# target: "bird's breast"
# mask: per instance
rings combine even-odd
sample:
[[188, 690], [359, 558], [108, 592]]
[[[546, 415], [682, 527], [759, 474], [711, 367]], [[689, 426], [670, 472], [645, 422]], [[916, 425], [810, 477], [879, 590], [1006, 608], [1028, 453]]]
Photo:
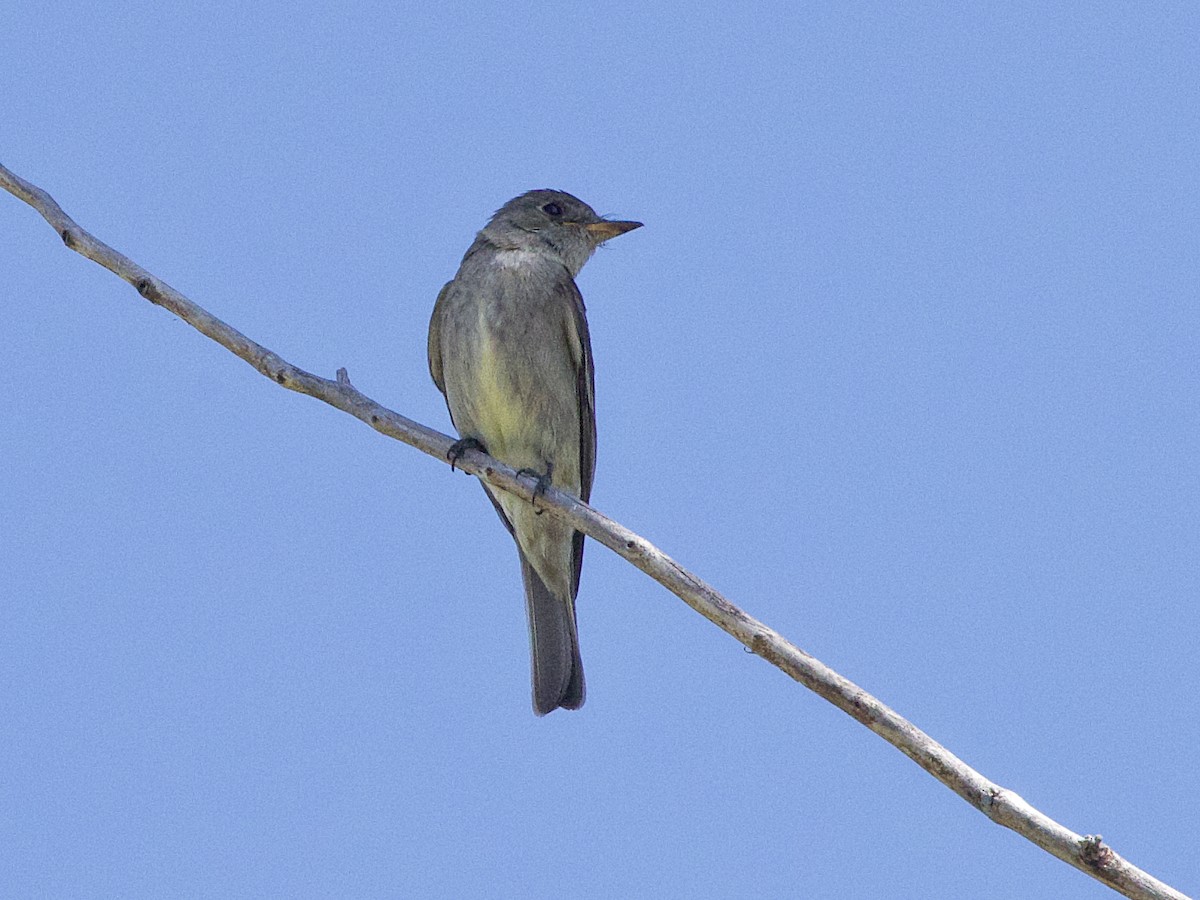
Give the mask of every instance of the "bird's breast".
[[[562, 467], [561, 456], [570, 456], [578, 468], [579, 416], [575, 369], [564, 329], [562, 296], [554, 290], [554, 272], [541, 265], [539, 255], [519, 250], [507, 250], [465, 277], [473, 289], [460, 291], [447, 317], [443, 355], [449, 370], [447, 398], [459, 431], [479, 438], [494, 456], [514, 466], [544, 470], [549, 460]], [[535, 257], [528, 263], [516, 264], [522, 255]]]

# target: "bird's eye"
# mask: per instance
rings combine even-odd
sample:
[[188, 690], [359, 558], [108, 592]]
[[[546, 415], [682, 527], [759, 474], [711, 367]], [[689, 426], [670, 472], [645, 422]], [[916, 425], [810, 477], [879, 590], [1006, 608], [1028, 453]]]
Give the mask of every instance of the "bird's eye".
[[562, 216], [562, 209], [557, 203], [551, 202], [542, 206], [542, 210], [549, 215], [553, 217]]

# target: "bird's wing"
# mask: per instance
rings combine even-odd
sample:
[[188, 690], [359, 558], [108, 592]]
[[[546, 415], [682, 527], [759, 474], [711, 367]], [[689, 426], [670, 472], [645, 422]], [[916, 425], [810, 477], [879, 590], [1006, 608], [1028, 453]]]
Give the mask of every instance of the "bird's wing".
[[448, 297], [453, 281], [445, 284], [438, 295], [430, 321], [427, 349], [430, 373], [433, 380], [440, 392], [446, 394], [443, 372], [440, 335], [442, 318], [444, 314], [446, 298]]
[[594, 386], [594, 370], [590, 337], [583, 298], [573, 280], [568, 279], [558, 287], [564, 292], [570, 304], [570, 314], [567, 319], [567, 338], [576, 371], [576, 392], [579, 414], [580, 444], [581, 499], [588, 503], [593, 482], [596, 459], [596, 428]]
[[[594, 386], [594, 370], [590, 337], [583, 298], [573, 280], [569, 276], [559, 286], [570, 302], [570, 314], [567, 318], [567, 338], [576, 370], [576, 392], [579, 416], [580, 436], [580, 496], [584, 503], [589, 501], [596, 461], [596, 428]], [[573, 595], [578, 592], [583, 559], [584, 533], [576, 531], [573, 537]]]

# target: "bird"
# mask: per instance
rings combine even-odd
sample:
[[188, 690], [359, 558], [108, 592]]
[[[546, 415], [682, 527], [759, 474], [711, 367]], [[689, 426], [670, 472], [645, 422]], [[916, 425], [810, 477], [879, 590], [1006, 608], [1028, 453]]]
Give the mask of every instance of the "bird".
[[[596, 249], [606, 241], [642, 226], [640, 222], [606, 219], [568, 192], [544, 189], [523, 192], [499, 208], [469, 247], [454, 278], [439, 291], [427, 334], [430, 375], [445, 399], [458, 439], [447, 454], [452, 467], [468, 448], [479, 449], [537, 480], [539, 492], [550, 486], [589, 502], [596, 460], [594, 368], [586, 312], [575, 278]], [[586, 698], [575, 607], [583, 557], [583, 534], [536, 509], [537, 490], [532, 504], [484, 484], [484, 490], [516, 543], [525, 593], [530, 641], [532, 702], [538, 717], [559, 708], [579, 709]]]

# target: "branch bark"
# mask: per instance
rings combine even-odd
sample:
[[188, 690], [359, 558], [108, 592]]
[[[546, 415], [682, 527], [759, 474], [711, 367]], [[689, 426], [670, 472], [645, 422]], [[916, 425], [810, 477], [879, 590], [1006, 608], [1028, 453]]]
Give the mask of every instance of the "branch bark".
[[[991, 820], [1020, 834], [1044, 850], [1126, 896], [1151, 900], [1189, 900], [1186, 896], [1123, 859], [1096, 835], [1079, 836], [1033, 807], [1017, 794], [993, 783], [882, 702], [756, 620], [649, 542], [578, 500], [551, 487], [539, 496], [539, 505], [629, 561], [742, 644], [882, 737]], [[363, 421], [380, 432], [445, 462], [453, 439], [386, 408], [354, 388], [343, 368], [332, 381], [298, 368], [195, 304], [181, 293], [77, 225], [49, 194], [0, 165], [0, 185], [41, 214], [70, 248], [129, 282], [145, 299], [167, 309], [283, 387], [316, 398]], [[530, 503], [537, 481], [478, 451], [470, 450], [456, 462], [458, 467]]]

